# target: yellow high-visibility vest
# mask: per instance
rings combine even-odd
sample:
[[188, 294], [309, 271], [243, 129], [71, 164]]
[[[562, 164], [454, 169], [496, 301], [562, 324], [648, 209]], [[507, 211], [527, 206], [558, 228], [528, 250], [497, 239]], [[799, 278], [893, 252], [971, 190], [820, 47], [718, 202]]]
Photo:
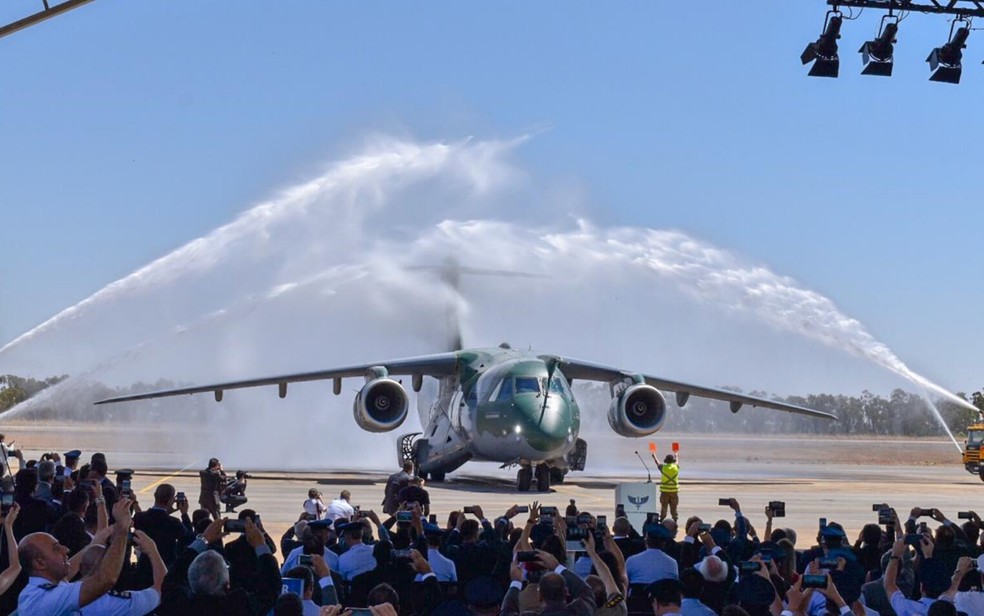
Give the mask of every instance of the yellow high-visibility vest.
[[676, 463], [668, 463], [661, 466], [661, 477], [660, 492], [675, 493], [679, 491], [679, 468]]

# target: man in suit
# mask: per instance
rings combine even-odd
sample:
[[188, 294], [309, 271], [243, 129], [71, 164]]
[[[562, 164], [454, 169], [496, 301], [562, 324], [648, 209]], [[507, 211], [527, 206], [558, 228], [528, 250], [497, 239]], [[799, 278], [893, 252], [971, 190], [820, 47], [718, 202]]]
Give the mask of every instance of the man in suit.
[[[187, 498], [175, 507], [176, 490], [171, 484], [164, 483], [157, 486], [154, 495], [154, 504], [150, 509], [134, 514], [134, 529], [145, 532], [154, 542], [166, 566], [172, 564], [177, 555], [177, 548], [190, 542], [195, 537], [189, 515]], [[142, 584], [152, 579], [151, 562], [142, 555], [137, 564], [137, 576]], [[174, 511], [181, 511], [181, 520], [171, 515]]]
[[222, 468], [220, 461], [216, 458], [211, 458], [206, 469], [199, 471], [201, 484], [200, 490], [199, 503], [202, 508], [208, 511], [214, 520], [218, 520], [220, 516], [219, 512], [220, 496], [224, 489], [227, 482], [227, 478]]
[[413, 463], [408, 461], [404, 462], [402, 470], [389, 476], [384, 489], [383, 510], [385, 514], [393, 515], [399, 508], [399, 504], [398, 496], [401, 490], [408, 485], [412, 478]]
[[[539, 581], [540, 605], [539, 616], [587, 616], [595, 613], [595, 605], [594, 594], [589, 585], [578, 576], [558, 563], [557, 559], [549, 553], [538, 549], [536, 563], [546, 572]], [[523, 569], [517, 562], [513, 562], [510, 570], [511, 584], [503, 600], [500, 615], [505, 616], [516, 616], [520, 615], [519, 596], [522, 587]], [[568, 593], [571, 599], [567, 601]]]

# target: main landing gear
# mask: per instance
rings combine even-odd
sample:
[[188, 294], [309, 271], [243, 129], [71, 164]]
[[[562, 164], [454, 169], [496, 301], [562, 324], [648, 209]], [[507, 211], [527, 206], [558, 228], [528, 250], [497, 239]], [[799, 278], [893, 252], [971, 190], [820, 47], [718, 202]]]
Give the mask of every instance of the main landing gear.
[[[534, 468], [530, 465], [521, 465], [517, 475], [517, 487], [519, 491], [524, 492], [530, 491], [535, 476], [538, 492], [549, 492], [550, 490], [552, 476], [555, 474], [548, 464], [543, 463]], [[561, 482], [564, 476], [560, 474]]]

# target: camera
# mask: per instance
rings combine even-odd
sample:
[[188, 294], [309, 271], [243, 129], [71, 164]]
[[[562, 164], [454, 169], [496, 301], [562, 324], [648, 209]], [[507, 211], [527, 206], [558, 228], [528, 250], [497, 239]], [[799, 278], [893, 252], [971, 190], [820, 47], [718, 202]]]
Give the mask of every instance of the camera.
[[785, 502], [781, 501], [770, 501], [768, 505], [772, 513], [772, 517], [785, 517], [786, 514], [785, 509]]
[[802, 578], [802, 584], [803, 588], [810, 588], [823, 589], [827, 588], [827, 579], [826, 575], [805, 574]]
[[530, 551], [520, 551], [516, 553], [516, 557], [517, 563], [535, 562], [537, 557], [537, 553], [534, 549]]
[[761, 567], [762, 563], [755, 561], [741, 561], [739, 564], [739, 568], [740, 572], [745, 573], [751, 573], [759, 571]]

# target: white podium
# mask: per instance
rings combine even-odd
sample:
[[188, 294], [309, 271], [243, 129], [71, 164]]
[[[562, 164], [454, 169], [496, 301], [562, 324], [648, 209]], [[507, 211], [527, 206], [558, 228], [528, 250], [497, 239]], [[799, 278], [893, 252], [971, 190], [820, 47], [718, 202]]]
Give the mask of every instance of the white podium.
[[616, 485], [615, 500], [616, 507], [622, 505], [629, 520], [637, 532], [642, 533], [647, 517], [647, 513], [659, 513], [660, 509], [658, 489], [658, 483], [641, 482], [639, 483], [620, 483]]

